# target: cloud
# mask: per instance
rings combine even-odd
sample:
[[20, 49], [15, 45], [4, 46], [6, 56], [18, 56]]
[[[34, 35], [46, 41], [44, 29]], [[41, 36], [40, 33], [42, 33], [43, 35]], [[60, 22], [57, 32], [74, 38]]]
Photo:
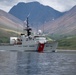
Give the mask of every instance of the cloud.
[[55, 9], [61, 11], [61, 12], [66, 11], [70, 9], [74, 6], [76, 5], [76, 0], [36, 0], [45, 5], [49, 5], [49, 6], [54, 8]]
[[66, 11], [70, 9], [74, 6], [76, 5], [76, 0], [53, 0], [53, 1], [50, 6], [51, 6], [56, 9], [60, 11]]
[[7, 6], [15, 5], [13, 4], [19, 1], [15, 0], [0, 0], [0, 4]]
[[7, 12], [19, 1], [15, 0], [0, 0], [0, 9], [1, 9]]
[[0, 9], [4, 10], [8, 12], [13, 6], [20, 2], [26, 2], [24, 3], [28, 2], [37, 1], [44, 5], [47, 5], [57, 10], [62, 12], [65, 11], [69, 10], [70, 9], [74, 6], [76, 5], [76, 0], [0, 0]]

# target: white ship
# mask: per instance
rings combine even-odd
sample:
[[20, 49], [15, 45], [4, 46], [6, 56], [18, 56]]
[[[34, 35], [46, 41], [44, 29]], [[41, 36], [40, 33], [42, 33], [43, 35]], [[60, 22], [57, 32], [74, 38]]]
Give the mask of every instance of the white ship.
[[27, 19], [27, 26], [25, 30], [27, 31], [27, 35], [23, 33], [23, 34], [20, 35], [20, 37], [10, 37], [10, 43], [8, 44], [0, 44], [0, 50], [11, 50], [24, 51], [28, 51], [26, 52], [30, 51], [43, 52], [55, 52], [58, 44], [58, 42], [54, 40], [48, 40], [46, 36], [43, 34], [42, 33], [40, 29], [37, 34], [32, 35], [31, 33], [32, 29], [28, 26], [28, 17]]

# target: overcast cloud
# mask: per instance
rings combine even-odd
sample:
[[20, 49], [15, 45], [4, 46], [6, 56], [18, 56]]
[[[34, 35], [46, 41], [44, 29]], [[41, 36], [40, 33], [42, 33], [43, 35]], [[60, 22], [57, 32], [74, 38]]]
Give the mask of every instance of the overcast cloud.
[[57, 10], [62, 12], [65, 11], [69, 10], [70, 9], [74, 6], [76, 5], [76, 0], [0, 0], [0, 9], [1, 9], [7, 12], [15, 5], [19, 2], [26, 2], [24, 3], [28, 2], [37, 1], [41, 3], [42, 4], [47, 5]]

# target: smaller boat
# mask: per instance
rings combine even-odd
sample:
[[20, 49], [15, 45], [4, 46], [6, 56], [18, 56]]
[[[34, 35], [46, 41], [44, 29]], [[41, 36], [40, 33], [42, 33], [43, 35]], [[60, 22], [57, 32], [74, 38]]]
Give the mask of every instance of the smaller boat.
[[54, 40], [48, 40], [48, 38], [43, 34], [41, 30], [37, 31], [39, 32], [35, 34], [31, 34], [32, 28], [31, 29], [28, 25], [28, 17], [27, 20], [27, 27], [23, 30], [27, 32], [27, 34], [23, 33], [18, 37], [10, 37], [10, 43], [8, 44], [0, 44], [0, 50], [11, 50], [9, 51], [13, 50], [22, 51], [28, 51], [26, 52], [30, 51], [41, 52], [55, 52], [58, 44], [58, 42]]

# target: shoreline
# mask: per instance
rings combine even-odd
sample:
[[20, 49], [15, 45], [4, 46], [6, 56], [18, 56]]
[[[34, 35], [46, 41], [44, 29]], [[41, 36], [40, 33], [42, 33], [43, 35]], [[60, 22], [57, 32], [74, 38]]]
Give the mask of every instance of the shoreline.
[[76, 54], [76, 50], [71, 50], [67, 49], [69, 50], [65, 49], [66, 50], [62, 49], [56, 49], [56, 52], [65, 52], [65, 53], [69, 52], [73, 52], [74, 53], [75, 52]]

